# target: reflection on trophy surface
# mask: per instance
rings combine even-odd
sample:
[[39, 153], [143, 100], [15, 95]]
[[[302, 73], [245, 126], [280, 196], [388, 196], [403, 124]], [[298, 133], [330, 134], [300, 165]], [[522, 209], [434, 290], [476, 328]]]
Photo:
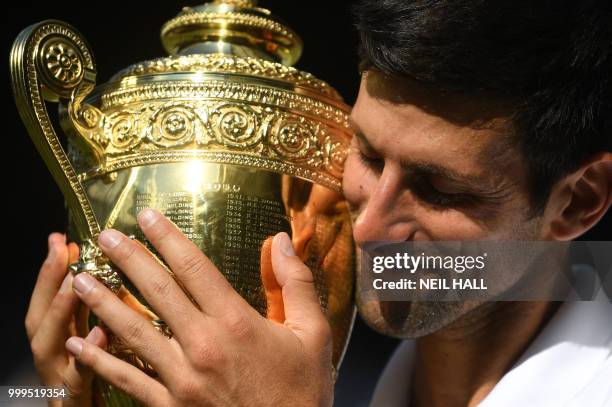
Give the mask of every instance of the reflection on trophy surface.
[[[173, 334], [133, 286], [101, 254], [95, 243], [100, 230], [113, 227], [141, 242], [156, 254], [137, 226], [136, 216], [143, 208], [154, 207], [171, 219], [218, 267], [237, 290], [259, 313], [282, 323], [282, 300], [268, 283], [273, 276], [264, 240], [283, 230], [290, 234], [299, 257], [312, 269], [321, 305], [331, 324], [334, 336], [334, 366], [339, 367], [353, 321], [353, 244], [347, 208], [341, 194], [342, 169], [351, 135], [347, 122], [348, 108], [334, 89], [314, 76], [291, 67], [299, 57], [303, 46], [297, 34], [253, 1], [225, 0], [184, 9], [162, 27], [162, 42], [171, 56], [132, 65], [116, 74], [107, 84], [96, 87], [94, 58], [84, 39], [72, 26], [52, 19], [29, 27], [18, 36], [11, 53], [11, 71], [15, 96], [23, 120], [34, 143], [65, 196], [70, 216], [70, 236], [81, 245], [79, 262], [71, 266], [74, 273], [88, 272], [97, 277], [168, 337]], [[110, 406], [136, 405], [134, 401], [104, 383], [99, 383], [98, 401]], [[154, 371], [111, 334], [108, 350], [153, 375]], [[45, 102], [59, 102], [61, 126], [68, 140], [66, 153], [47, 114]], [[91, 314], [81, 333], [99, 321]]]

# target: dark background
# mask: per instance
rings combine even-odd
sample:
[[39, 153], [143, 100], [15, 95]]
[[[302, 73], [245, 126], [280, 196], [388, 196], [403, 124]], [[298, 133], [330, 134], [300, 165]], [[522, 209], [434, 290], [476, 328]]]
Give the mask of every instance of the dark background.
[[[4, 190], [3, 233], [2, 245], [5, 258], [2, 280], [0, 340], [0, 385], [32, 385], [32, 363], [23, 323], [30, 295], [40, 266], [46, 254], [47, 235], [54, 231], [65, 231], [66, 217], [62, 196], [32, 144], [18, 115], [13, 99], [8, 70], [8, 56], [13, 41], [21, 30], [34, 23], [51, 18], [65, 21], [77, 28], [89, 42], [96, 60], [99, 84], [106, 82], [113, 74], [130, 64], [166, 55], [159, 38], [159, 32], [163, 23], [177, 14], [182, 7], [201, 4], [193, 1], [173, 2], [129, 1], [78, 2], [74, 1], [42, 2], [22, 1], [9, 3], [3, 10], [4, 31], [2, 49], [5, 61], [1, 64], [4, 101], [2, 179], [5, 184]], [[287, 22], [302, 38], [305, 45], [303, 55], [297, 66], [329, 82], [352, 104], [357, 94], [359, 80], [356, 52], [357, 37], [351, 21], [349, 1], [319, 1], [297, 2], [285, 0], [264, 0], [259, 3]], [[339, 378], [336, 394], [336, 406], [366, 406], [378, 376], [397, 341], [374, 333], [358, 319]], [[56, 109], [56, 105], [48, 105], [51, 115]]]

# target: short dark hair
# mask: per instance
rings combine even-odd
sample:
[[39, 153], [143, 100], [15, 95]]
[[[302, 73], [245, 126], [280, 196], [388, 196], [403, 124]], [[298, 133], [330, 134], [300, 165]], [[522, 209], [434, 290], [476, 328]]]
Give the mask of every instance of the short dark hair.
[[589, 157], [601, 151], [612, 151], [612, 1], [604, 0], [364, 0], [353, 7], [356, 26], [360, 34], [360, 55], [363, 65], [392, 75], [411, 78], [446, 92], [473, 93], [495, 95], [510, 101], [514, 111], [512, 122], [518, 136], [520, 149], [526, 158], [533, 209], [540, 213], [547, 202], [552, 185], [565, 175], [575, 170]]

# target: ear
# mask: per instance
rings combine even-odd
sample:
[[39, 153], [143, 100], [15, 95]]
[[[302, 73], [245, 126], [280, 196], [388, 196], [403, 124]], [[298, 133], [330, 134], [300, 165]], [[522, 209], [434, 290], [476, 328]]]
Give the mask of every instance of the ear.
[[555, 184], [551, 192], [544, 216], [544, 239], [566, 241], [574, 239], [583, 234], [600, 221], [612, 204], [612, 152], [603, 152], [594, 156], [586, 162], [578, 169]]

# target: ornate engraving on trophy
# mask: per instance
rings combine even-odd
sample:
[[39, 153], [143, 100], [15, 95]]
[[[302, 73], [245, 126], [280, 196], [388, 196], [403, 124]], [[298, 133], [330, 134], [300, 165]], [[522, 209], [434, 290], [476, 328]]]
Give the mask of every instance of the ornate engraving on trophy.
[[83, 72], [83, 68], [82, 59], [79, 54], [79, 51], [68, 42], [59, 40], [49, 42], [44, 46], [42, 56], [44, 65], [50, 74], [59, 81], [68, 85], [73, 85], [77, 83]]

